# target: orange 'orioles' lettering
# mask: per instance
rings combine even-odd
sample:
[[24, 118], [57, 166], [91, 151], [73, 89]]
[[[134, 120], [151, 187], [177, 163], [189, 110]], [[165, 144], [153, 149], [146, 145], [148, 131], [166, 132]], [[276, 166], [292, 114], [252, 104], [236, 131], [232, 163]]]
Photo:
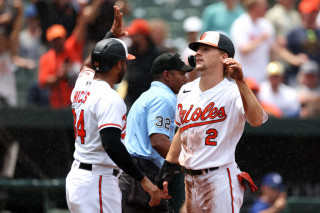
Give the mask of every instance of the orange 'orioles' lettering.
[[74, 93], [74, 97], [72, 103], [85, 103], [87, 99], [87, 98], [90, 94], [90, 92], [82, 91], [77, 91]]
[[[219, 109], [216, 107], [214, 102], [211, 102], [205, 107], [203, 111], [200, 107], [196, 108], [192, 113], [193, 106], [192, 104], [188, 110], [184, 110], [182, 104], [178, 104], [179, 116], [181, 121], [181, 125], [189, 123], [191, 119], [195, 123], [191, 123], [193, 124], [186, 125], [181, 128], [181, 132], [182, 132], [187, 129], [192, 127], [205, 125], [213, 123], [220, 122], [225, 120], [227, 116], [225, 112], [225, 107], [220, 107]], [[203, 122], [196, 122], [200, 120]], [[209, 118], [211, 120], [206, 120]]]

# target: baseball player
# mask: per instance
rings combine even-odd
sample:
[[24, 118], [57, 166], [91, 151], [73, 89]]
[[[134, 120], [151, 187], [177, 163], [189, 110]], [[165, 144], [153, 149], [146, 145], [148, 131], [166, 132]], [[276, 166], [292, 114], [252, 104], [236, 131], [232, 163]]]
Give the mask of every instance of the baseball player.
[[[176, 96], [180, 89], [187, 81], [186, 72], [191, 72], [193, 68], [185, 64], [179, 54], [173, 53], [164, 53], [159, 56], [153, 61], [151, 71], [153, 78], [150, 89], [145, 92], [135, 101], [130, 110], [127, 123], [127, 133], [125, 141], [126, 148], [133, 158], [136, 164], [151, 181], [155, 181], [155, 177], [159, 172], [163, 162], [168, 152], [172, 140], [175, 133], [175, 126], [174, 122], [175, 118]], [[123, 212], [137, 213], [150, 212], [159, 212], [163, 213], [168, 212], [168, 200], [162, 200], [158, 206], [152, 208], [148, 207], [147, 202], [150, 199], [147, 193], [140, 190], [139, 183], [135, 182], [128, 174], [123, 173], [120, 180], [120, 188], [122, 192], [122, 198]]]
[[[126, 107], [122, 99], [112, 87], [121, 81], [126, 70], [126, 60], [133, 60], [135, 57], [129, 54], [126, 46], [124, 42], [118, 39], [109, 37], [115, 36], [118, 37], [126, 34], [122, 29], [122, 14], [116, 6], [115, 9], [115, 20], [110, 32], [107, 33], [106, 38], [96, 44], [92, 52], [91, 57], [86, 60], [82, 68], [71, 96], [72, 108], [74, 119], [75, 143], [74, 161], [70, 171], [66, 179], [66, 187], [67, 203], [70, 211], [79, 213], [98, 212], [121, 213], [121, 192], [118, 185], [120, 173], [124, 170], [128, 174], [141, 183], [144, 190], [149, 193], [151, 199], [149, 203], [150, 206], [158, 205], [160, 201], [160, 193], [158, 189], [137, 167], [132, 160], [123, 143], [126, 131]], [[90, 65], [92, 59], [92, 70]]]
[[248, 87], [244, 80], [241, 65], [233, 59], [234, 53], [234, 47], [232, 41], [225, 35], [219, 32], [209, 31], [202, 34], [199, 40], [189, 44], [189, 48], [196, 51], [194, 66], [201, 73], [201, 77], [183, 86], [178, 93], [175, 123], [179, 128], [174, 138], [165, 161], [157, 178], [157, 184], [169, 199], [167, 185], [172, 176], [171, 171], [174, 164], [178, 163], [183, 167], [185, 175], [186, 207], [188, 212], [233, 213], [239, 211], [242, 204], [245, 184], [247, 182], [253, 191], [258, 190], [247, 173], [242, 173], [235, 162], [235, 148], [243, 132], [246, 120], [252, 126], [259, 126], [267, 120], [267, 116], [254, 95]]

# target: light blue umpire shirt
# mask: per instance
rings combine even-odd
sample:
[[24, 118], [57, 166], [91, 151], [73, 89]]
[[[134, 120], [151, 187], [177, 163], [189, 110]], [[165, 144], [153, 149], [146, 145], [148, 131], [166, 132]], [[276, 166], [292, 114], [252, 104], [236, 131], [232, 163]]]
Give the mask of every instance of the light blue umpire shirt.
[[161, 169], [164, 160], [156, 150], [152, 148], [150, 138], [151, 134], [157, 133], [166, 135], [172, 142], [175, 132], [175, 126], [174, 122], [175, 118], [175, 111], [177, 99], [176, 96], [168, 86], [158, 81], [153, 81], [149, 90], [145, 91], [133, 104], [128, 115], [125, 141], [125, 145], [129, 153], [133, 156], [150, 160]]

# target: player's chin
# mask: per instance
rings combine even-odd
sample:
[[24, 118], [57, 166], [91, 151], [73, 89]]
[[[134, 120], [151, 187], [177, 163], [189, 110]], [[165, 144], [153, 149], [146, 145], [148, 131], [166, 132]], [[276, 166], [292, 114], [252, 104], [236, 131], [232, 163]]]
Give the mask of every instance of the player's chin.
[[201, 71], [205, 70], [205, 66], [202, 64], [197, 64], [195, 68], [197, 71]]

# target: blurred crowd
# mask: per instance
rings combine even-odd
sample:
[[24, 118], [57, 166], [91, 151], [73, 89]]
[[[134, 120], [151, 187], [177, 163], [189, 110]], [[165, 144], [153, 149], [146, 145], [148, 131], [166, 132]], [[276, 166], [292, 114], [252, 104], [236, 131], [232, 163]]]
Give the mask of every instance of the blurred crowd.
[[[236, 51], [235, 59], [241, 63], [248, 84], [268, 114], [277, 118], [311, 118], [320, 117], [320, 0], [275, 0], [273, 6], [266, 0], [222, 0], [213, 2], [205, 7], [200, 17], [194, 16], [188, 17], [181, 22], [184, 39], [183, 44], [177, 44], [170, 35], [170, 25], [165, 18], [157, 17], [150, 19], [137, 18], [124, 24], [130, 36], [122, 39], [128, 44], [130, 52], [136, 56], [136, 60], [128, 62], [128, 69], [124, 80], [117, 86], [117, 90], [124, 99], [129, 111], [131, 106], [141, 93], [149, 89], [152, 80], [150, 70], [152, 62], [156, 57], [164, 52], [177, 52], [181, 54], [184, 60], [188, 63], [187, 57], [195, 53], [188, 48], [188, 43], [198, 40], [199, 36], [206, 31], [221, 31], [230, 37], [234, 43]], [[55, 109], [60, 109], [70, 107], [70, 95], [82, 62], [89, 53], [96, 42], [102, 39], [112, 24], [113, 18], [113, 5], [117, 5], [124, 14], [124, 19], [131, 14], [132, 9], [129, 0], [0, 0], [0, 107], [49, 107]], [[195, 70], [187, 74], [190, 82], [199, 76], [199, 73]]]

